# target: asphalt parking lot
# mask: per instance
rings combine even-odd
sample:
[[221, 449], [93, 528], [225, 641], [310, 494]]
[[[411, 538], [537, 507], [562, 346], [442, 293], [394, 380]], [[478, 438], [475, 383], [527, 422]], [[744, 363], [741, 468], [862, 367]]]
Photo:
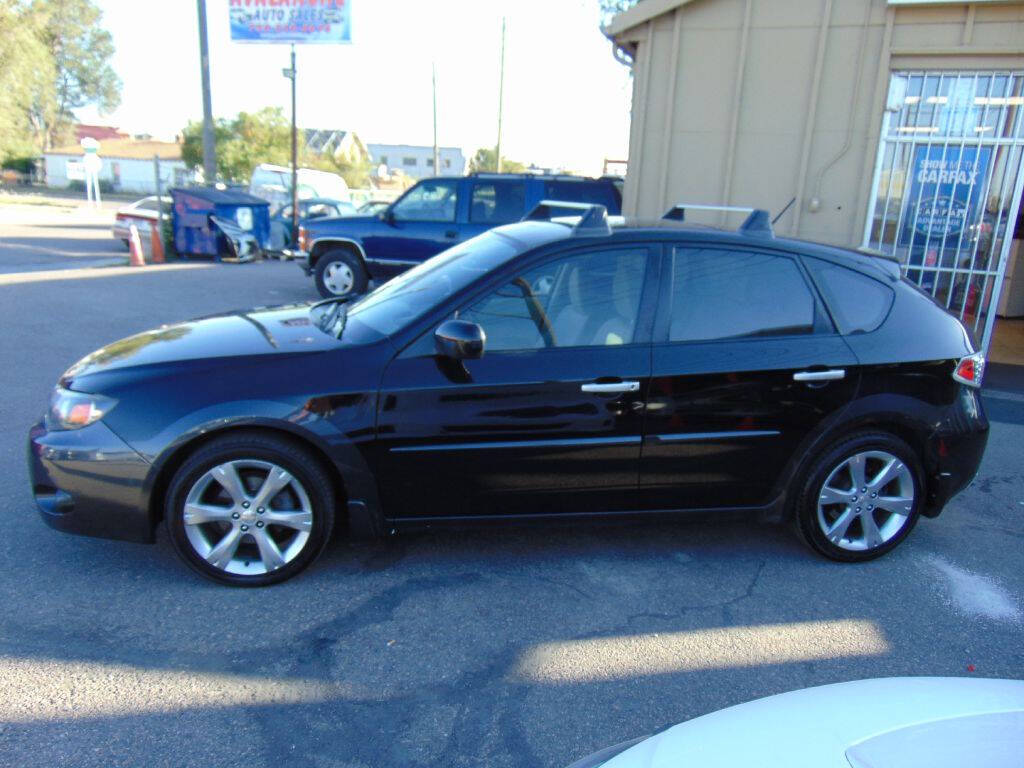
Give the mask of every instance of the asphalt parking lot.
[[25, 471], [25, 436], [62, 370], [103, 343], [156, 325], [227, 309], [313, 299], [313, 284], [292, 264], [209, 265], [45, 271], [4, 268], [14, 250], [0, 230], [0, 449], [0, 765], [23, 766], [395, 766], [562, 766], [591, 751], [729, 705], [782, 691], [857, 678], [899, 675], [1024, 676], [1024, 483], [1020, 460], [1024, 434], [1024, 396], [986, 399], [994, 425], [980, 477], [936, 520], [923, 520], [909, 540], [889, 556], [860, 566], [837, 565], [808, 553], [785, 528], [751, 522], [654, 524], [430, 533], [365, 544], [338, 543], [310, 570], [291, 582], [265, 590], [232, 590], [204, 581], [178, 562], [163, 530], [155, 547], [80, 538], [54, 533], [37, 518]]

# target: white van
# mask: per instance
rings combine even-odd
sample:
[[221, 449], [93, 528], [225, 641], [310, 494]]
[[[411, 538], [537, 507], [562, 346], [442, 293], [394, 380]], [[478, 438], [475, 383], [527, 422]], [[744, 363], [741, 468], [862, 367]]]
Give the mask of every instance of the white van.
[[[291, 168], [268, 164], [261, 164], [255, 168], [251, 176], [249, 193], [267, 200], [274, 206], [290, 202], [291, 176]], [[298, 190], [298, 198], [305, 199], [316, 197], [333, 199], [348, 202], [351, 198], [349, 189], [344, 179], [339, 175], [327, 172], [300, 167], [297, 172]]]

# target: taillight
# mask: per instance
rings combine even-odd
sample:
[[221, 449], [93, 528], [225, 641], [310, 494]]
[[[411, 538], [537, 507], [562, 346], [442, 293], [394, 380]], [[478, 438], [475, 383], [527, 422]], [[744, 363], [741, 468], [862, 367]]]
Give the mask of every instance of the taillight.
[[298, 250], [302, 251], [306, 251], [307, 249], [308, 232], [305, 227], [300, 226], [298, 231], [297, 246]]
[[955, 381], [974, 387], [980, 387], [984, 373], [985, 365], [986, 360], [984, 354], [979, 352], [973, 355], [965, 357], [959, 360], [952, 375]]
[[118, 213], [120, 214], [116, 214], [116, 220], [122, 222], [126, 220], [128, 216]]

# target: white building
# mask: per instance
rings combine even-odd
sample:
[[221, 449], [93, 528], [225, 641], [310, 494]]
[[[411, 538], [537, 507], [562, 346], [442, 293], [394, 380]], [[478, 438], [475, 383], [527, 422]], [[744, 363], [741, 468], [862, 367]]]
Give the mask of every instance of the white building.
[[[154, 169], [154, 157], [159, 157], [161, 187], [165, 190], [172, 186], [186, 185], [193, 177], [181, 157], [181, 145], [176, 143], [125, 138], [101, 141], [99, 151], [103, 164], [100, 174], [101, 182], [107, 181], [115, 192], [127, 192], [151, 195], [157, 190]], [[46, 185], [53, 187], [67, 187], [74, 181], [84, 180], [84, 170], [82, 165], [83, 149], [77, 144], [53, 149], [44, 153]]]
[[380, 144], [370, 143], [366, 145], [374, 165], [384, 165], [393, 170], [400, 170], [409, 176], [418, 179], [435, 175], [454, 176], [464, 175], [466, 167], [466, 159], [460, 147], [439, 147], [440, 168], [436, 173], [433, 167], [433, 145]]

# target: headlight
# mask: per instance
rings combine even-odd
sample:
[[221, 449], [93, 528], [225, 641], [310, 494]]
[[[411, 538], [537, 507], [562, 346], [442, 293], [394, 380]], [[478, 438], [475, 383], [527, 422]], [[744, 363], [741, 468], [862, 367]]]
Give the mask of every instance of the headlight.
[[46, 419], [47, 428], [55, 430], [68, 430], [81, 428], [90, 425], [110, 412], [116, 404], [116, 400], [100, 395], [81, 393], [56, 387], [51, 397], [50, 406]]

